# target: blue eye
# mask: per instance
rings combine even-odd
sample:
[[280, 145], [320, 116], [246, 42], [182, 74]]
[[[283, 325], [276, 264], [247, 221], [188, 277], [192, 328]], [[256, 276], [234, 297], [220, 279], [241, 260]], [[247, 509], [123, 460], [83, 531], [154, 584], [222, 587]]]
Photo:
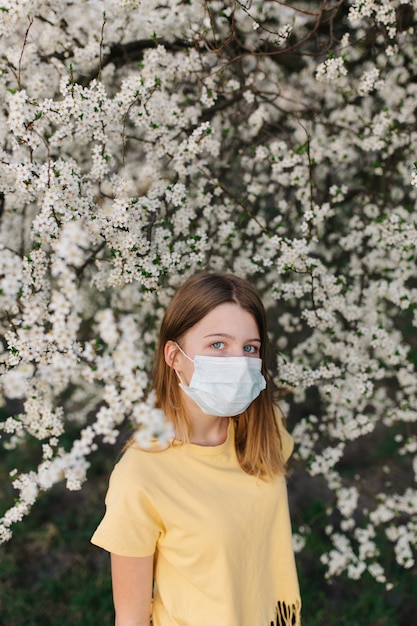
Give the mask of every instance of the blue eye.
[[244, 346], [243, 351], [249, 353], [254, 353], [258, 350], [257, 349], [255, 346], [251, 345], [246, 345], [248, 346]]
[[210, 345], [215, 349], [222, 349], [224, 347], [224, 343], [219, 341], [214, 343]]

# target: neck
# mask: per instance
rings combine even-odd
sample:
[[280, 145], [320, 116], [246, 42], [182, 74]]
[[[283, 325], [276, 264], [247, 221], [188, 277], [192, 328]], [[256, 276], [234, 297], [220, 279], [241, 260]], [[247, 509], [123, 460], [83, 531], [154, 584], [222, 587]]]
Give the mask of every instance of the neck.
[[203, 412], [194, 401], [184, 395], [184, 403], [191, 420], [193, 432], [189, 443], [204, 446], [215, 446], [220, 445], [226, 441], [229, 422], [229, 418], [210, 415]]
[[228, 418], [204, 415], [209, 419], [204, 423], [193, 421], [193, 433], [191, 439], [191, 443], [203, 446], [216, 446], [220, 445], [226, 441], [229, 422]]

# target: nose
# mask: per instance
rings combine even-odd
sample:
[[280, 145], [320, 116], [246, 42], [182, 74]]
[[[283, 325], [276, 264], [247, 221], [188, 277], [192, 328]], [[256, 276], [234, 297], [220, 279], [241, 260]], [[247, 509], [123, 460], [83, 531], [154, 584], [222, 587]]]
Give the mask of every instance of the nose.
[[243, 348], [235, 347], [230, 347], [228, 351], [228, 356], [233, 357], [243, 356], [244, 354]]

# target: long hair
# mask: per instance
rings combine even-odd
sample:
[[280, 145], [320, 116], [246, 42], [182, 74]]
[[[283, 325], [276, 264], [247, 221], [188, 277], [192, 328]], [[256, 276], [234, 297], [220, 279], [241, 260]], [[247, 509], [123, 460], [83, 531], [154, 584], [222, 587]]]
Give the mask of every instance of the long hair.
[[237, 456], [242, 469], [249, 474], [260, 476], [271, 476], [285, 472], [279, 433], [271, 390], [272, 382], [265, 365], [265, 352], [267, 340], [267, 329], [265, 309], [259, 296], [255, 289], [248, 281], [231, 274], [201, 272], [190, 277], [177, 291], [166, 310], [161, 326], [155, 362], [153, 383], [156, 399], [156, 406], [162, 409], [166, 416], [173, 424], [177, 437], [186, 442], [190, 440], [192, 433], [192, 424], [183, 405], [181, 393], [176, 372], [165, 362], [164, 347], [169, 340], [180, 343], [183, 335], [217, 306], [224, 303], [235, 303], [254, 317], [260, 334], [261, 343], [260, 354], [262, 361], [262, 372], [267, 382], [267, 387], [252, 403], [248, 409], [235, 418], [235, 444]]

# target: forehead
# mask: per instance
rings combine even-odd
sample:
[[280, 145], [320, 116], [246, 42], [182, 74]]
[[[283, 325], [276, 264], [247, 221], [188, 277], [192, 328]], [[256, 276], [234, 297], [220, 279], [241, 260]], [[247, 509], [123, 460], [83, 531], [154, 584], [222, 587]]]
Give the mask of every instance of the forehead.
[[259, 330], [255, 319], [252, 314], [247, 311], [237, 304], [233, 303], [223, 303], [213, 309], [190, 329], [185, 335], [191, 334], [203, 337], [209, 334], [227, 334], [234, 337], [255, 338], [259, 338]]

